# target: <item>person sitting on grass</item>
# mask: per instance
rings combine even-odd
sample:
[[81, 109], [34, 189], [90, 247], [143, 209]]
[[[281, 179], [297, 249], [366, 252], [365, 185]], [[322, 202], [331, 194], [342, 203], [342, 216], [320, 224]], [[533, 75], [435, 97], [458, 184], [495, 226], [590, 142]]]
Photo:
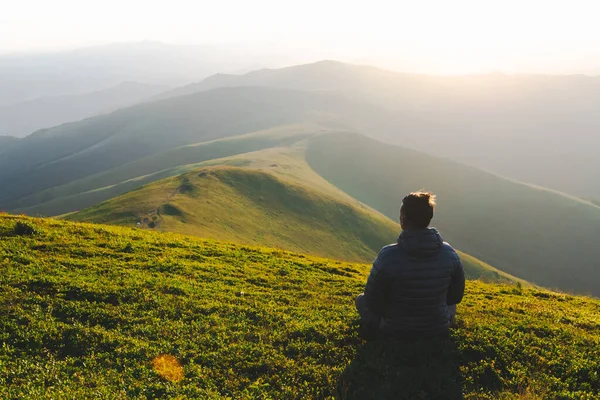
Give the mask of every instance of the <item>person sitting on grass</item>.
[[400, 211], [400, 220], [402, 231], [396, 243], [384, 247], [374, 261], [364, 292], [356, 298], [356, 306], [360, 316], [363, 333], [370, 336], [374, 334], [395, 335], [435, 336], [447, 333], [456, 313], [456, 304], [460, 303], [464, 295], [465, 281], [464, 272], [459, 256], [449, 244], [445, 243], [437, 230], [429, 227], [434, 212], [435, 196], [427, 192], [415, 192], [408, 195], [403, 199]]

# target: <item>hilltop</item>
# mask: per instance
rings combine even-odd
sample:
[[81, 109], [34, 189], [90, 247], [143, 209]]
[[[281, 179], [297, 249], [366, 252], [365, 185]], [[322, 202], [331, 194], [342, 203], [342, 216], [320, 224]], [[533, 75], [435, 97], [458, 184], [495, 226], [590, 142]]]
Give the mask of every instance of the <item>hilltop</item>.
[[241, 243], [274, 247], [353, 261], [366, 261], [373, 258], [382, 246], [392, 241], [398, 230], [392, 221], [378, 214], [342, 203], [333, 198], [305, 187], [282, 181], [272, 174], [241, 168], [206, 168], [156, 182], [65, 218], [74, 220], [134, 226], [140, 221], [144, 227]]
[[[267, 170], [260, 167], [261, 152], [252, 155], [255, 164], [248, 162], [246, 168], [234, 167], [206, 167], [150, 184], [85, 210], [64, 216], [69, 220], [119, 225], [166, 231], [246, 244], [273, 247], [342, 260], [371, 263], [384, 245], [394, 242], [400, 230], [400, 226], [384, 216], [346, 196], [316, 177], [308, 179], [311, 170], [304, 170], [301, 160], [281, 154], [277, 157], [265, 157], [263, 161], [278, 160], [280, 164], [271, 164]], [[502, 272], [464, 253], [460, 253], [468, 279], [516, 283], [519, 279]], [[294, 167], [295, 173], [288, 172]], [[241, 159], [238, 164], [245, 165]]]
[[599, 365], [600, 337], [599, 301], [534, 289], [469, 281], [464, 302], [459, 306], [458, 325], [447, 340], [432, 342], [366, 342], [359, 337], [353, 297], [363, 289], [369, 266], [300, 255], [280, 250], [245, 246], [144, 230], [2, 215], [0, 219], [0, 254], [4, 270], [0, 278], [0, 377], [0, 397], [5, 398], [279, 398], [403, 399], [456, 398], [462, 393], [466, 399], [519, 398], [593, 398], [600, 390]]

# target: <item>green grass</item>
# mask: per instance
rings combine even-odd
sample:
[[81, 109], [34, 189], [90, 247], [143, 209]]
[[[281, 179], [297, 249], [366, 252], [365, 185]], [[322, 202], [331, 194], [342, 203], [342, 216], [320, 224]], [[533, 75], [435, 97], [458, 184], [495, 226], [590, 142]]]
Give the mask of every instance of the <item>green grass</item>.
[[[343, 194], [314, 174], [293, 152], [286, 153], [276, 149], [218, 160], [224, 164], [248, 162], [245, 168], [217, 167], [206, 167], [175, 177], [159, 181], [77, 213], [64, 216], [69, 220], [119, 225], [148, 228], [240, 243], [273, 247], [348, 261], [371, 262], [384, 245], [394, 242], [400, 230], [399, 225]], [[472, 279], [513, 282], [517, 280], [468, 255], [461, 253], [467, 276]]]
[[39, 213], [50, 216], [83, 209], [117, 196], [148, 183], [168, 177], [178, 175], [185, 171], [188, 164], [195, 164], [214, 159], [261, 150], [269, 147], [289, 146], [309, 136], [317, 134], [321, 129], [310, 125], [290, 125], [224, 139], [183, 146], [138, 159], [100, 173], [44, 190], [35, 192], [16, 201], [12, 206], [16, 211], [31, 214]]
[[433, 223], [454, 246], [510, 274], [545, 287], [584, 294], [600, 295], [600, 258], [598, 254], [598, 238], [600, 234], [600, 208], [589, 203], [560, 193], [516, 182], [446, 160], [403, 148], [375, 141], [359, 135], [341, 134], [326, 134], [310, 140], [306, 155], [307, 163], [325, 179], [358, 200], [391, 218], [396, 219], [402, 198], [409, 192], [421, 189], [430, 190], [438, 196], [438, 204]]
[[[299, 255], [279, 250], [246, 246], [134, 229], [0, 215], [0, 314], [0, 398], [15, 399], [215, 398], [280, 399], [330, 398], [351, 399], [387, 398], [402, 399], [456, 399], [462, 391], [466, 399], [525, 398], [593, 399], [600, 390], [600, 301], [522, 287], [468, 282], [465, 299], [459, 307], [458, 324], [447, 340], [366, 342], [359, 337], [353, 297], [363, 289], [369, 266]], [[155, 371], [152, 360], [161, 355], [173, 355], [183, 367], [183, 379], [171, 382]], [[34, 229], [33, 235], [22, 227], [15, 229], [17, 221]]]

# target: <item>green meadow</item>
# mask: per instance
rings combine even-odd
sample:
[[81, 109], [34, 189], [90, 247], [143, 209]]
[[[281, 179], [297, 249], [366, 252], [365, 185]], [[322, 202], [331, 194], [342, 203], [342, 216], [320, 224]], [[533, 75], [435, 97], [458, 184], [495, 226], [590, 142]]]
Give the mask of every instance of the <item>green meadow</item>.
[[222, 242], [147, 230], [5, 215], [0, 216], [0, 382], [0, 398], [13, 399], [144, 399], [148, 398], [207, 399], [382, 399], [497, 399], [595, 399], [600, 391], [600, 300], [557, 293], [516, 284], [491, 284], [469, 280], [464, 301], [459, 307], [458, 321], [448, 337], [433, 341], [413, 340], [366, 341], [360, 337], [354, 298], [363, 288], [370, 265], [330, 260], [281, 250]]

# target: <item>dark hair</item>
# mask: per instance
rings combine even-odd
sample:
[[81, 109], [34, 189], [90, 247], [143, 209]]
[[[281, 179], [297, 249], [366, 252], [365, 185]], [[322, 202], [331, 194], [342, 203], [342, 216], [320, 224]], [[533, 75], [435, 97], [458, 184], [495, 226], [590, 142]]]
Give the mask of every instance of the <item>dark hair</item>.
[[423, 229], [428, 227], [431, 220], [433, 218], [436, 196], [428, 192], [417, 191], [409, 194], [402, 200], [402, 204], [400, 212], [403, 224], [414, 229]]

